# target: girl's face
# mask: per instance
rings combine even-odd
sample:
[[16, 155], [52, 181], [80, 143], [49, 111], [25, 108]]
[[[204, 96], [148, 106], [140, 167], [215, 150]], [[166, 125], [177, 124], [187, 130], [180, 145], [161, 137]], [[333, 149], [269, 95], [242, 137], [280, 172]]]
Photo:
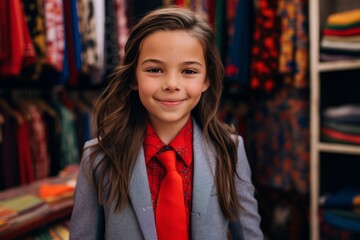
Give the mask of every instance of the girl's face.
[[156, 131], [167, 128], [179, 131], [186, 123], [193, 109], [199, 101], [202, 93], [209, 87], [209, 82], [206, 76], [206, 65], [202, 46], [198, 40], [185, 31], [160, 31], [147, 36], [143, 41], [140, 47], [140, 53], [136, 68], [137, 86], [141, 102], [147, 110], [151, 123]]

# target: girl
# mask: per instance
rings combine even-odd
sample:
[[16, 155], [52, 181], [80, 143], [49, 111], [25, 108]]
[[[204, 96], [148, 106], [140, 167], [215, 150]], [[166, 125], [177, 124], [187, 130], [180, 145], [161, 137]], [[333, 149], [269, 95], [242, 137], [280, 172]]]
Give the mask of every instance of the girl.
[[[222, 90], [223, 66], [215, 42], [215, 36], [210, 26], [202, 19], [189, 10], [173, 7], [155, 10], [147, 15], [133, 28], [126, 45], [124, 65], [118, 68], [109, 84], [100, 96], [95, 107], [97, 138], [86, 143], [79, 172], [75, 195], [75, 203], [71, 220], [70, 239], [205, 239], [226, 239], [229, 222], [238, 224], [239, 233], [245, 239], [263, 239], [250, 172], [241, 137], [236, 137], [236, 132], [218, 120], [218, 107]], [[162, 157], [163, 152], [175, 152], [177, 171], [167, 172]], [[180, 187], [170, 187], [170, 190], [181, 189], [180, 198], [176, 198], [174, 193], [167, 193], [165, 189], [165, 179], [172, 174], [176, 176]], [[167, 208], [166, 195], [169, 201], [178, 201], [179, 211]]]

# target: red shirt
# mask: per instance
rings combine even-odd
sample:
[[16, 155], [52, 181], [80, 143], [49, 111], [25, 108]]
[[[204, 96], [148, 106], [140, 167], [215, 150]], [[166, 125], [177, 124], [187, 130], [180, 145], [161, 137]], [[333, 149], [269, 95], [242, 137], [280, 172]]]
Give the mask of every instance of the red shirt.
[[157, 198], [160, 186], [165, 174], [165, 170], [159, 161], [155, 156], [164, 146], [170, 146], [177, 152], [177, 160], [176, 167], [183, 180], [184, 196], [187, 220], [187, 225], [189, 230], [192, 195], [193, 163], [192, 144], [193, 130], [191, 117], [183, 128], [173, 140], [167, 145], [162, 141], [156, 133], [151, 124], [148, 124], [144, 141], [144, 146], [145, 158], [147, 169], [148, 178], [152, 201], [153, 208], [156, 209]]

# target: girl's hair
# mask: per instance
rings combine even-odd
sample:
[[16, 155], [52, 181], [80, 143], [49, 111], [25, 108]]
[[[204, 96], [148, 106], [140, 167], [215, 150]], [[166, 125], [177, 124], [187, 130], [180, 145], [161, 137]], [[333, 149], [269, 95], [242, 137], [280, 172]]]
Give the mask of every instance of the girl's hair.
[[[139, 150], [142, 146], [147, 122], [146, 119], [147, 113], [139, 98], [138, 93], [135, 89], [136, 84], [136, 77], [135, 72], [139, 55], [140, 46], [144, 39], [151, 34], [160, 31], [185, 31], [197, 39], [202, 45], [206, 63], [207, 77], [210, 82], [210, 86], [202, 95], [198, 105], [192, 110], [192, 115], [203, 130], [204, 137], [215, 152], [217, 165], [215, 176], [220, 205], [225, 216], [229, 219], [235, 219], [238, 215], [240, 205], [236, 195], [235, 184], [237, 156], [237, 138], [231, 137], [235, 130], [221, 122], [218, 117], [219, 102], [221, 97], [224, 68], [217, 48], [215, 44], [215, 36], [213, 30], [206, 21], [189, 10], [177, 7], [167, 7], [152, 11], [141, 19], [133, 28], [126, 43], [124, 64], [118, 67], [114, 72], [108, 85], [99, 96], [95, 105], [94, 110], [98, 142], [90, 157], [93, 166], [89, 171], [92, 180], [96, 187], [100, 204], [109, 201], [117, 200], [116, 211], [122, 210], [127, 203], [129, 196], [129, 183]], [[95, 159], [100, 153], [104, 154], [102, 159], [96, 166]], [[104, 185], [107, 190], [104, 195]]]

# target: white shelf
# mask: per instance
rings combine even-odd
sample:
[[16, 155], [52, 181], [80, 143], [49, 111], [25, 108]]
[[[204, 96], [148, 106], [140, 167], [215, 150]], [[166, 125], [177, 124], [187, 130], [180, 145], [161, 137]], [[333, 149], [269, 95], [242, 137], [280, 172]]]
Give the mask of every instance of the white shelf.
[[321, 102], [321, 84], [321, 73], [326, 72], [342, 71], [360, 69], [360, 59], [325, 62], [320, 62], [320, 36], [321, 30], [329, 14], [344, 10], [360, 8], [360, 0], [308, 0], [309, 6], [309, 30], [310, 50], [309, 54], [310, 64], [310, 89], [311, 93], [310, 98], [310, 182], [310, 240], [320, 240], [319, 202], [321, 183], [321, 164], [325, 164], [326, 160], [322, 162], [321, 155], [322, 152], [356, 155], [360, 155], [360, 146], [334, 143], [328, 143], [319, 141], [321, 135], [320, 130], [321, 124], [320, 120]]
[[347, 60], [328, 62], [320, 62], [318, 65], [318, 69], [320, 72], [324, 72], [335, 71], [344, 70], [359, 69], [360, 67], [360, 59], [355, 59], [357, 60]]
[[333, 143], [328, 143], [322, 142], [318, 144], [318, 150], [324, 152], [338, 153], [347, 154], [355, 154], [360, 155], [360, 145], [352, 145]]

